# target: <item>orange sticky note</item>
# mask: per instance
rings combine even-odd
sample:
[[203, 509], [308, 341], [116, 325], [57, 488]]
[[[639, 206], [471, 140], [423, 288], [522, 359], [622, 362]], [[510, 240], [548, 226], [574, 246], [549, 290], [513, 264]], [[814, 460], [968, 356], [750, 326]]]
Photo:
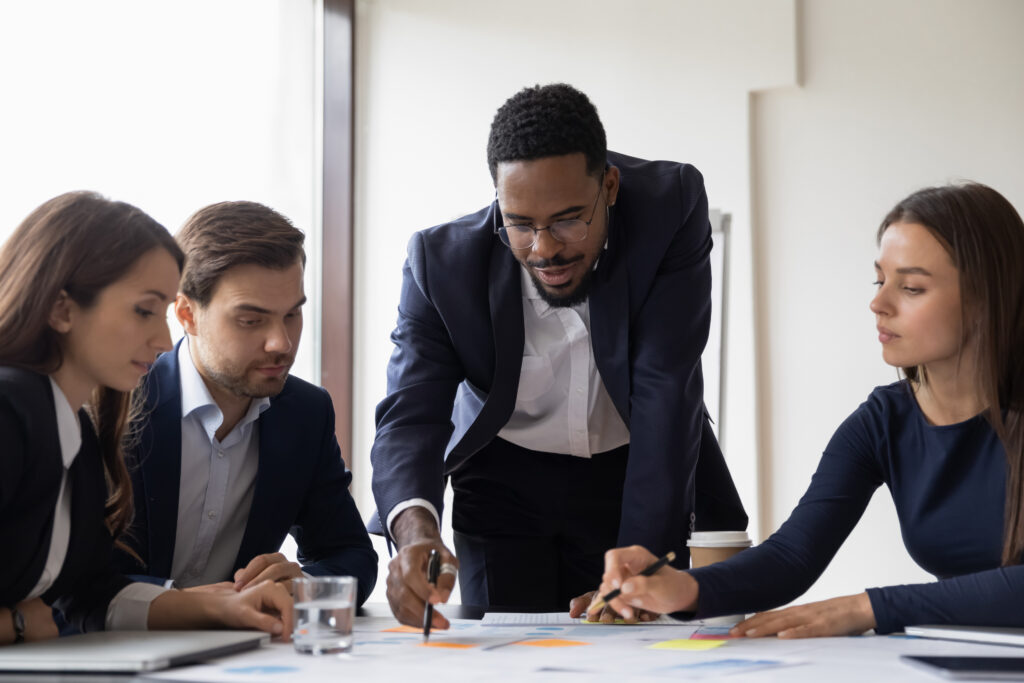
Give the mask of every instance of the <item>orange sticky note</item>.
[[427, 647], [445, 648], [452, 649], [466, 649], [476, 647], [476, 644], [454, 642], [438, 641], [426, 642], [420, 644], [420, 646]]
[[538, 640], [527, 640], [520, 642], [514, 644], [516, 645], [551, 648], [554, 647], [570, 647], [590, 644], [585, 642], [561, 639], [540, 639]]
[[409, 633], [422, 634], [424, 629], [411, 626], [404, 625], [400, 625], [400, 626], [384, 629], [380, 632], [391, 633]]

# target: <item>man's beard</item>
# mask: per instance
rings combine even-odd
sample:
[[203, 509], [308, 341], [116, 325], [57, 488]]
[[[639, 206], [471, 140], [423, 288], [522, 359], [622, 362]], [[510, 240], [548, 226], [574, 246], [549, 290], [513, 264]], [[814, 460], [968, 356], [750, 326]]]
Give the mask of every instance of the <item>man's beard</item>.
[[[563, 292], [551, 293], [530, 267], [527, 270], [541, 299], [552, 307], [571, 307], [585, 302], [588, 298], [593, 279], [593, 267], [586, 269], [579, 283], [574, 289]], [[540, 268], [569, 265], [579, 259], [566, 260], [556, 255], [555, 258], [532, 262], [527, 262], [526, 265], [533, 268]]]
[[[248, 379], [248, 370], [237, 372], [232, 368], [227, 370], [204, 362], [207, 376], [224, 389], [238, 396], [250, 398], [256, 398], [273, 397], [280, 393], [283, 389], [288, 376], [288, 370], [278, 377], [253, 381]], [[290, 369], [294, 359], [287, 356], [276, 357], [272, 363], [260, 363], [256, 365], [285, 365]]]

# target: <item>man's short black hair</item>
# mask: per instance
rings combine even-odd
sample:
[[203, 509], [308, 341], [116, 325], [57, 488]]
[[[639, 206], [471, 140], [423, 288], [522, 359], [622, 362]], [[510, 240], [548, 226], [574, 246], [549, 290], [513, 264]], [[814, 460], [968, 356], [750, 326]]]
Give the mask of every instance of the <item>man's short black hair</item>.
[[566, 83], [524, 88], [506, 101], [497, 112], [492, 123], [487, 148], [488, 163], [492, 179], [496, 182], [498, 163], [528, 160], [577, 153], [584, 153], [588, 174], [599, 175], [606, 166], [607, 143], [604, 129], [596, 109], [586, 95]]

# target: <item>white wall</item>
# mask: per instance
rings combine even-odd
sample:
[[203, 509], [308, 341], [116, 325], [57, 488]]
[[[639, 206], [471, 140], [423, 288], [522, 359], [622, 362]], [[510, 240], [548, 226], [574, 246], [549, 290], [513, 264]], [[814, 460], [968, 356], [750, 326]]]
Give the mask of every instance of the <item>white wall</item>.
[[[874, 234], [881, 219], [899, 199], [919, 187], [967, 177], [991, 185], [1024, 211], [1024, 42], [1024, 3], [1007, 0], [963, 2], [956, 0], [815, 0], [801, 3], [800, 44], [803, 86], [756, 96], [753, 112], [757, 264], [762, 419], [761, 455], [766, 465], [764, 526], [775, 529], [799, 499], [833, 430], [877, 385], [894, 381], [896, 372], [882, 362], [868, 302], [873, 293]], [[868, 586], [930, 579], [909, 560], [896, 529], [897, 522], [887, 490], [878, 491], [866, 516], [808, 599], [857, 592]]]
[[596, 104], [607, 131], [610, 148], [638, 156], [691, 162], [704, 173], [711, 205], [734, 214], [732, 224], [728, 378], [723, 443], [743, 497], [755, 518], [757, 489], [750, 219], [749, 91], [795, 83], [795, 16], [793, 0], [750, 0], [715, 3], [698, 1], [646, 0], [625, 4], [611, 0], [567, 1], [524, 0], [514, 4], [466, 0], [361, 0], [357, 5], [356, 257], [355, 494], [363, 514], [372, 512], [368, 455], [373, 436], [373, 407], [385, 394], [385, 367], [392, 348], [388, 336], [395, 323], [402, 265], [409, 236], [415, 231], [478, 209], [494, 198], [484, 150], [493, 113], [513, 93], [530, 84], [566, 81], [586, 92]]
[[[405, 243], [411, 232], [476, 209], [493, 197], [483, 151], [490, 119], [504, 99], [524, 85], [565, 80], [587, 92], [598, 106], [613, 148], [633, 154], [694, 162], [704, 173], [712, 205], [734, 214], [725, 450], [760, 539], [780, 525], [801, 495], [832, 432], [877, 384], [890, 382], [896, 373], [882, 363], [867, 303], [872, 291], [875, 226], [894, 202], [920, 186], [966, 177], [991, 184], [1024, 209], [1024, 46], [1017, 35], [1024, 24], [1024, 4], [1013, 0], [864, 0], [751, 1], [521, 2], [514, 5], [466, 0], [360, 0], [357, 19], [357, 195], [356, 448], [358, 501], [365, 512], [372, 510], [367, 457], [373, 434], [372, 407], [382, 396]], [[804, 599], [819, 599], [882, 584], [929, 580], [906, 556], [888, 491], [881, 491], [827, 573]]]

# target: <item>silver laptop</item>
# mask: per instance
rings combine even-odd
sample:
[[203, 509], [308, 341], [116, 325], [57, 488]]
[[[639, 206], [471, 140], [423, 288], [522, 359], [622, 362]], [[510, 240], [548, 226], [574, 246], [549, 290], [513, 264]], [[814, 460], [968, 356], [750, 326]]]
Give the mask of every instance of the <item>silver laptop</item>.
[[910, 636], [1003, 645], [1024, 646], [1024, 628], [966, 626], [944, 625], [919, 625], [917, 626], [906, 626], [905, 633]]
[[254, 649], [271, 640], [267, 633], [248, 631], [109, 631], [83, 634], [48, 640], [0, 647], [0, 672], [139, 672], [159, 670], [174, 666], [198, 662], [245, 650]]

